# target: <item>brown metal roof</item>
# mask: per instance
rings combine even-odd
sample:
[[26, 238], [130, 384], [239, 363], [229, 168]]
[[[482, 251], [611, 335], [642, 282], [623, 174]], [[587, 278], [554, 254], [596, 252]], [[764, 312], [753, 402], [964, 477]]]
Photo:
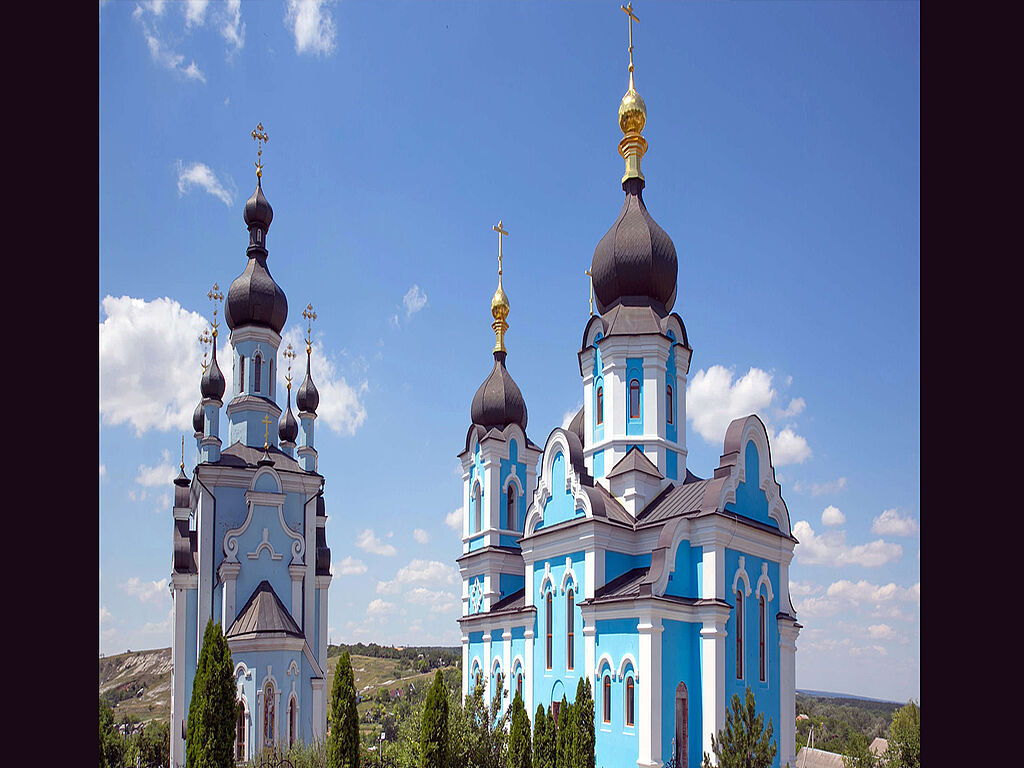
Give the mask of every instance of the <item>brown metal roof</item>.
[[275, 633], [302, 637], [302, 632], [268, 581], [264, 580], [256, 588], [225, 635], [230, 638], [242, 635]]
[[626, 454], [611, 470], [607, 475], [609, 479], [626, 473], [630, 471], [638, 471], [662, 480], [664, 476], [660, 471], [638, 448], [634, 446]]

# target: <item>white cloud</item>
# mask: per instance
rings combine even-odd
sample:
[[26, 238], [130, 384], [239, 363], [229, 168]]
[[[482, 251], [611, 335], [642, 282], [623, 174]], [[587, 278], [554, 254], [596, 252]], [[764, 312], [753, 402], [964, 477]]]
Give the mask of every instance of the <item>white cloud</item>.
[[805, 438], [794, 433], [791, 427], [786, 427], [776, 435], [772, 434], [772, 430], [768, 429], [773, 466], [782, 466], [788, 464], [799, 464], [811, 457], [812, 452]]
[[367, 614], [372, 616], [375, 615], [385, 615], [394, 609], [394, 604], [385, 601], [379, 598], [377, 598], [370, 602], [367, 609]]
[[445, 516], [445, 524], [452, 529], [458, 532], [461, 532], [463, 527], [463, 508], [460, 506]]
[[205, 14], [210, 0], [184, 0], [182, 5], [185, 17], [186, 28], [190, 28], [194, 26], [202, 26], [205, 22]]
[[388, 556], [394, 556], [397, 551], [393, 545], [389, 544], [385, 544], [374, 534], [373, 530], [368, 528], [360, 532], [356, 539], [355, 544], [362, 549], [373, 554]]
[[113, 619], [112, 615], [106, 607], [101, 605], [99, 613], [99, 623], [101, 626], [105, 623], [109, 623]]
[[358, 575], [367, 572], [367, 566], [361, 561], [353, 558], [349, 556], [344, 558], [340, 563], [335, 566], [334, 573], [341, 575]]
[[[150, 301], [124, 296], [117, 298], [108, 295], [100, 302], [106, 318], [99, 324], [100, 412], [104, 423], [110, 425], [130, 423], [138, 437], [150, 429], [191, 431], [191, 415], [200, 399], [201, 349], [196, 339], [207, 326], [207, 320], [198, 313], [183, 309], [179, 303], [169, 298], [160, 298]], [[232, 359], [225, 346], [218, 350], [220, 361]], [[231, 376], [220, 363], [227, 379]]]
[[868, 627], [868, 632], [871, 637], [875, 639], [893, 639], [896, 635], [892, 628], [885, 624], [877, 624]]
[[846, 517], [837, 507], [830, 505], [824, 509], [821, 516], [822, 524], [826, 526], [836, 526], [844, 524], [846, 521]]
[[582, 401], [579, 401], [576, 406], [563, 413], [561, 424], [561, 428], [562, 428], [567, 430], [572, 420], [583, 406]]
[[139, 465], [136, 482], [144, 487], [159, 487], [169, 485], [177, 475], [179, 467], [172, 464], [169, 450], [162, 451], [163, 463], [153, 466]]
[[128, 594], [136, 597], [143, 602], [151, 602], [157, 604], [170, 599], [168, 588], [168, 580], [164, 579], [150, 582], [143, 582], [137, 577], [133, 577], [119, 586]]
[[902, 545], [878, 540], [864, 545], [848, 546], [845, 542], [845, 531], [825, 532], [819, 537], [807, 521], [798, 521], [793, 527], [793, 534], [800, 542], [796, 547], [796, 556], [802, 564], [835, 566], [850, 565], [859, 565], [865, 567], [878, 567], [892, 561], [898, 560], [902, 555]]
[[916, 535], [919, 531], [918, 523], [910, 516], [902, 517], [896, 508], [885, 510], [872, 521], [871, 532], [877, 535], [908, 536]]
[[225, 11], [222, 17], [222, 23], [219, 30], [221, 35], [229, 45], [228, 54], [229, 58], [244, 46], [246, 25], [241, 21], [241, 0], [228, 0], [225, 6]]
[[806, 408], [806, 403], [803, 398], [793, 398], [785, 410], [780, 410], [776, 412], [776, 416], [781, 420], [789, 419], [800, 414]]
[[204, 83], [206, 82], [205, 76], [193, 60], [182, 72], [187, 78], [197, 80]]
[[834, 481], [829, 481], [822, 483], [816, 483], [806, 484], [798, 481], [793, 484], [794, 491], [798, 493], [808, 492], [813, 496], [817, 496], [828, 493], [834, 493], [843, 490], [847, 487], [847, 477], [841, 477]]
[[413, 536], [416, 541], [421, 544], [425, 544], [429, 543], [430, 539], [428, 532], [423, 529], [417, 528], [413, 532]]
[[[320, 395], [320, 401], [317, 411], [318, 418], [337, 434], [353, 436], [366, 419], [367, 413], [361, 398], [369, 389], [368, 381], [364, 380], [356, 385], [349, 384], [345, 377], [338, 372], [333, 356], [329, 355], [321, 341], [314, 341], [310, 361], [312, 378]], [[304, 329], [296, 324], [285, 329], [280, 350], [284, 350], [290, 342], [297, 355], [293, 372], [293, 398], [305, 375], [305, 362], [302, 354], [306, 345], [303, 339]], [[286, 367], [278, 365], [278, 393], [284, 393], [286, 385], [284, 378]]]
[[318, 56], [332, 54], [336, 48], [337, 27], [335, 21], [325, 7], [325, 0], [287, 0], [285, 19], [286, 27], [293, 33], [295, 40], [295, 49], [298, 54], [311, 53]]
[[460, 580], [457, 569], [450, 565], [437, 561], [430, 561], [422, 559], [413, 559], [409, 564], [401, 568], [396, 575], [396, 580], [401, 583], [413, 583], [420, 582], [430, 584], [446, 583], [457, 584]]
[[825, 592], [829, 596], [853, 604], [880, 604], [896, 602], [913, 603], [920, 606], [920, 581], [908, 588], [901, 588], [893, 582], [885, 585], [875, 585], [865, 580], [861, 580], [855, 583], [844, 579], [831, 584]]
[[427, 296], [415, 283], [406, 293], [403, 297], [403, 303], [405, 307], [407, 318], [424, 308], [427, 304]]
[[456, 602], [456, 596], [451, 592], [443, 590], [432, 591], [423, 587], [415, 587], [407, 592], [405, 596], [406, 602], [413, 604], [435, 606]]
[[[165, 69], [179, 73], [188, 78], [205, 82], [205, 77], [193, 59], [187, 67], [183, 66], [185, 56], [175, 51], [161, 38], [155, 22], [151, 24], [147, 17], [147, 11], [157, 18], [163, 16], [164, 2], [153, 2], [138, 4], [132, 15], [141, 28], [150, 54], [154, 62]], [[186, 5], [186, 20], [190, 19], [188, 14], [193, 11]]]
[[[229, 208], [233, 207], [234, 197], [234, 192], [228, 190], [211, 169], [205, 163], [195, 162], [185, 166], [179, 158], [176, 162], [177, 174], [177, 186], [179, 197], [183, 196], [193, 188], [197, 187], [220, 200]], [[228, 181], [229, 185], [234, 189], [234, 182]]]

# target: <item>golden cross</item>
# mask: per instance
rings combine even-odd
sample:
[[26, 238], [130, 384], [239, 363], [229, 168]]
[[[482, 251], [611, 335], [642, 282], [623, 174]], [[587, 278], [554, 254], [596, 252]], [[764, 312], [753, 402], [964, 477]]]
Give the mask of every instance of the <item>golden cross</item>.
[[265, 414], [264, 420], [261, 422], [265, 424], [265, 438], [264, 447], [266, 451], [268, 448], [269, 425], [271, 421], [268, 414]]
[[630, 88], [633, 88], [632, 74], [634, 69], [632, 56], [633, 52], [632, 31], [632, 24], [635, 20], [638, 24], [639, 20], [634, 14], [630, 0], [627, 6], [620, 6], [622, 10], [626, 13], [629, 18], [628, 24], [629, 30], [629, 60]]
[[310, 302], [302, 313], [302, 315], [308, 322], [308, 331], [306, 339], [307, 347], [307, 354], [311, 353], [311, 323], [317, 319], [317, 315], [313, 309], [312, 305]]
[[290, 342], [282, 354], [288, 360], [288, 372], [286, 376], [287, 387], [290, 391], [292, 381], [291, 370], [291, 363], [295, 356], [291, 342]]
[[593, 278], [592, 274], [589, 270], [585, 270], [584, 274], [590, 277], [590, 316], [593, 317]]
[[184, 438], [182, 435], [181, 444], [181, 462], [180, 467], [183, 472], [184, 469], [183, 454], [184, 442]]
[[201, 364], [204, 374], [208, 365], [206, 359], [209, 351], [208, 347], [213, 342], [209, 334], [209, 329], [204, 329], [203, 333], [198, 338], [199, 341], [203, 348], [203, 360]]
[[262, 171], [261, 155], [262, 153], [262, 143], [265, 143], [269, 141], [269, 136], [265, 133], [261, 122], [259, 122], [256, 129], [251, 132], [252, 138], [258, 142], [258, 159], [255, 164], [257, 168], [257, 174], [258, 178], [261, 177]]
[[509, 232], [503, 229], [502, 221], [500, 219], [498, 224], [491, 227], [495, 231], [499, 233], [499, 253], [498, 257], [499, 263], [499, 285], [502, 274], [502, 260], [503, 256], [502, 247], [502, 236], [509, 236]]
[[217, 318], [217, 303], [224, 300], [224, 295], [219, 290], [219, 286], [215, 282], [212, 288], [207, 295], [213, 304], [214, 308], [213, 321], [212, 325], [213, 331], [213, 339], [215, 340], [217, 336], [217, 329], [219, 325]]

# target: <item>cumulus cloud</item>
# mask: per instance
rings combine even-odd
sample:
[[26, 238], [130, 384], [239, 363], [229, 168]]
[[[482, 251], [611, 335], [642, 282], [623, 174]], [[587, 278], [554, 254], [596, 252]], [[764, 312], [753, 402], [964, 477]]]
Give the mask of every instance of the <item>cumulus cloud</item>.
[[318, 56], [326, 56], [332, 54], [336, 48], [337, 27], [333, 18], [327, 9], [325, 0], [287, 0], [284, 22], [295, 38], [295, 49], [298, 54], [308, 53]]
[[430, 539], [429, 533], [423, 529], [417, 528], [413, 532], [413, 536], [416, 541], [421, 544], [425, 544], [429, 543]]
[[892, 628], [885, 624], [878, 624], [868, 626], [868, 634], [874, 639], [891, 639], [895, 638], [896, 634]]
[[137, 577], [131, 577], [128, 581], [121, 584], [120, 587], [128, 594], [138, 598], [141, 602], [151, 602], [155, 604], [159, 604], [165, 600], [169, 600], [168, 583], [168, 579], [164, 579], [150, 582], [143, 582]]
[[383, 543], [380, 538], [375, 535], [373, 530], [368, 528], [360, 532], [356, 539], [355, 544], [362, 549], [373, 554], [387, 556], [391, 556], [395, 555], [397, 551], [393, 545]]
[[367, 572], [367, 566], [361, 561], [348, 556], [341, 561], [334, 568], [335, 574], [346, 575], [358, 575]]
[[403, 297], [403, 303], [405, 307], [407, 318], [424, 308], [427, 304], [427, 295], [420, 289], [418, 285], [414, 284], [406, 293]]
[[136, 478], [136, 482], [144, 487], [159, 487], [169, 485], [177, 475], [179, 467], [171, 463], [171, 455], [169, 450], [164, 450], [162, 454], [163, 462], [154, 466], [139, 465]]
[[808, 484], [797, 481], [793, 485], [793, 490], [798, 493], [808, 492], [813, 496], [817, 496], [828, 493], [834, 493], [843, 490], [847, 487], [847, 477], [841, 477], [834, 481], [827, 481], [823, 483], [812, 483]]
[[458, 570], [452, 566], [438, 561], [419, 559], [414, 559], [398, 570], [395, 579], [388, 581], [379, 581], [377, 587], [377, 592], [381, 594], [396, 594], [401, 591], [403, 586], [415, 584], [425, 584], [435, 586], [442, 584], [457, 585], [460, 581]]
[[405, 596], [405, 601], [411, 604], [425, 605], [435, 607], [446, 604], [452, 604], [456, 603], [456, 596], [451, 592], [444, 590], [433, 591], [423, 587], [415, 587], [407, 592]]
[[445, 516], [445, 524], [452, 529], [458, 532], [461, 532], [463, 527], [463, 508], [460, 506]]
[[803, 412], [806, 406], [806, 401], [802, 398], [793, 398], [785, 409], [779, 410], [776, 413], [777, 418], [784, 420], [798, 415]]
[[798, 521], [793, 527], [793, 534], [800, 542], [796, 547], [795, 555], [803, 564], [836, 566], [849, 565], [858, 565], [869, 568], [878, 567], [892, 561], [898, 560], [902, 555], [901, 545], [884, 541], [880, 539], [867, 544], [848, 546], [845, 542], [845, 531], [825, 532], [819, 537], [807, 521]]
[[913, 603], [920, 607], [920, 581], [908, 588], [900, 587], [893, 582], [885, 585], [876, 585], [864, 580], [853, 582], [844, 579], [831, 584], [826, 591], [827, 596], [853, 604], [881, 604], [897, 602]]
[[582, 401], [579, 401], [576, 406], [563, 413], [561, 424], [561, 428], [568, 429], [569, 426], [572, 420], [583, 406]]
[[[234, 200], [234, 191], [229, 191], [212, 170], [205, 163], [195, 162], [186, 165], [179, 158], [176, 162], [177, 174], [177, 186], [179, 198], [196, 187], [217, 198], [229, 208], [233, 206]], [[235, 190], [233, 182], [229, 180], [228, 184]]]
[[845, 515], [836, 507], [830, 504], [823, 512], [821, 518], [823, 526], [836, 526], [844, 524], [847, 521]]
[[394, 609], [394, 604], [385, 601], [379, 598], [377, 598], [370, 602], [367, 609], [367, 614], [371, 616], [382, 616], [387, 614]]
[[871, 532], [877, 535], [908, 536], [916, 535], [919, 531], [918, 523], [912, 518], [908, 516], [901, 516], [896, 508], [885, 510], [872, 521]]
[[801, 463], [811, 456], [812, 452], [805, 438], [795, 433], [789, 426], [777, 434], [772, 435], [772, 430], [768, 429], [773, 465], [778, 466]]

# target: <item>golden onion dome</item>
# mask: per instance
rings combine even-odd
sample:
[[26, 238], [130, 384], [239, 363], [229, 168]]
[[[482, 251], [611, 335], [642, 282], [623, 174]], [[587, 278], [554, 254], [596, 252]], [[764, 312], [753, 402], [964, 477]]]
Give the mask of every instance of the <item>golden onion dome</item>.
[[508, 298], [499, 282], [497, 289], [492, 299], [491, 306], [491, 313], [495, 320], [502, 321], [506, 320], [509, 313], [510, 306]]
[[639, 133], [643, 130], [646, 122], [646, 106], [642, 98], [631, 85], [621, 100], [618, 112], [618, 117], [620, 128], [624, 134]]

